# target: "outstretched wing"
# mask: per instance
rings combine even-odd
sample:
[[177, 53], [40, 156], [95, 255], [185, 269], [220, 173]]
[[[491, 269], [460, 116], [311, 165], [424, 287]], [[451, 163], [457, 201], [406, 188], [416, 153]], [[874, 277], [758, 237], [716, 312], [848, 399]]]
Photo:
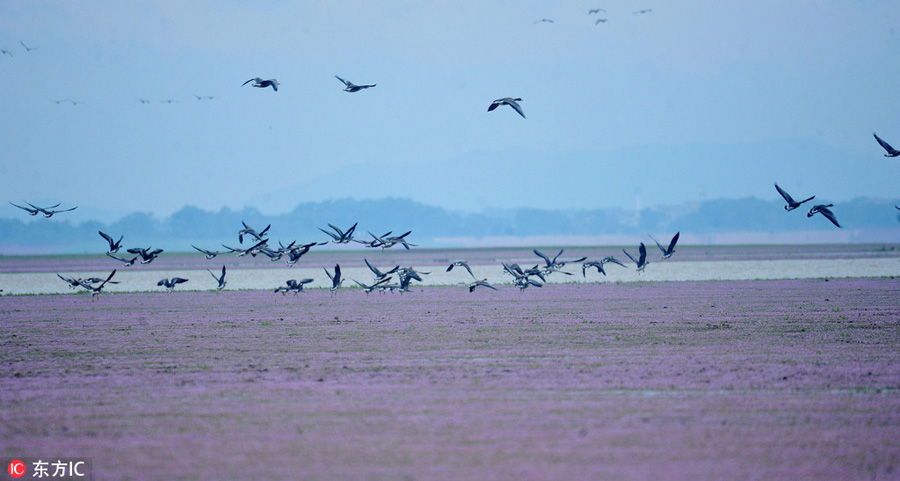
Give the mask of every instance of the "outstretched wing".
[[881, 147], [885, 149], [888, 154], [893, 155], [897, 155], [900, 151], [896, 150], [889, 144], [879, 137], [874, 132], [873, 135]]
[[831, 210], [826, 207], [823, 207], [819, 209], [820, 214], [821, 213], [838, 228], [843, 228], [838, 222], [834, 214]]
[[549, 257], [536, 249], [533, 249], [533, 253], [534, 253], [538, 256], [544, 259], [547, 266], [551, 266], [551, 261]]
[[669, 244], [668, 248], [666, 252], [667, 254], [672, 253], [677, 242], [680, 236], [680, 231], [673, 236], [673, 237]]
[[785, 191], [783, 189], [779, 187], [777, 183], [775, 183], [775, 187], [779, 193], [789, 205], [794, 205], [795, 203], [794, 199]]

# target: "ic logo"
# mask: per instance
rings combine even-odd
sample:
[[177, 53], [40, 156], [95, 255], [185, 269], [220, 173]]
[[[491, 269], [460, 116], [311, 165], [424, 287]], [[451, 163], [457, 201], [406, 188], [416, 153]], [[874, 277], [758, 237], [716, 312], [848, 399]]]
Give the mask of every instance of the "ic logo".
[[25, 475], [26, 470], [26, 466], [24, 462], [20, 460], [14, 460], [9, 463], [8, 468], [8, 473], [14, 478], [19, 478]]

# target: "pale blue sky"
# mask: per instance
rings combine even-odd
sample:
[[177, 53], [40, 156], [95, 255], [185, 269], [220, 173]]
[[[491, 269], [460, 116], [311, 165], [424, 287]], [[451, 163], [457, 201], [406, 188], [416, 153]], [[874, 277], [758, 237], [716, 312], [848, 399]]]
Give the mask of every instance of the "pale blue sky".
[[[719, 197], [775, 198], [774, 180], [793, 192], [838, 202], [858, 196], [899, 197], [900, 160], [883, 158], [872, 131], [900, 148], [900, 12], [897, 2], [766, 1], [692, 2], [629, 1], [311, 2], [251, 1], [12, 1], [0, 2], [0, 46], [14, 55], [1, 55], [0, 185], [7, 200], [81, 205], [70, 219], [104, 218], [138, 210], [165, 216], [188, 204], [211, 210], [252, 206], [272, 215], [290, 210], [299, 202], [344, 198], [403, 197], [456, 210], [518, 207], [580, 208], [672, 204]], [[506, 96], [523, 97], [524, 120], [506, 107], [487, 113], [491, 100]], [[378, 83], [376, 88], [352, 94], [343, 92], [334, 74], [357, 83]], [[280, 80], [279, 92], [240, 85], [255, 76]], [[8, 205], [0, 216], [23, 215]], [[598, 6], [608, 12], [588, 16]], [[82, 104], [53, 103], [63, 98]], [[216, 99], [196, 101], [194, 94]]]

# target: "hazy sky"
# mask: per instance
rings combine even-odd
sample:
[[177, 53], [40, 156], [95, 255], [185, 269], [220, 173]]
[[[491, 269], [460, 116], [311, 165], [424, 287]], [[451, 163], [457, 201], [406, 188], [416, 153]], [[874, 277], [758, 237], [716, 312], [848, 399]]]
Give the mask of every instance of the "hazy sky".
[[[188, 204], [210, 210], [253, 206], [268, 214], [286, 212], [300, 202], [344, 198], [403, 197], [456, 210], [517, 207], [589, 208], [680, 203], [723, 196], [773, 198], [775, 180], [790, 190], [838, 201], [862, 195], [890, 198], [900, 196], [900, 160], [884, 158], [872, 131], [900, 148], [900, 12], [897, 2], [793, 1], [664, 2], [658, 1], [359, 1], [6, 1], [0, 3], [0, 47], [13, 55], [1, 55], [0, 184], [6, 200], [81, 205], [71, 218], [100, 218], [139, 210], [165, 216]], [[505, 96], [521, 97], [526, 120], [507, 107], [488, 113], [490, 101]], [[255, 76], [279, 79], [279, 92], [240, 85]], [[377, 83], [377, 88], [346, 94], [334, 74], [357, 83]], [[0, 216], [25, 214], [8, 205]]]

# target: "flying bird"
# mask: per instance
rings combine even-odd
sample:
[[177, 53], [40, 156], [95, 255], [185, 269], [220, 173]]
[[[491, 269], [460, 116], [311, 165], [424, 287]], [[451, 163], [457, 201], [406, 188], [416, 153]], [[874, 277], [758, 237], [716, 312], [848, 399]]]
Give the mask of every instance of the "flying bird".
[[494, 290], [499, 290], [486, 281], [488, 279], [483, 279], [481, 280], [477, 280], [469, 284], [468, 288], [469, 292], [473, 292], [477, 287], [485, 287]]
[[223, 251], [212, 251], [200, 248], [192, 244], [192, 247], [200, 252], [204, 254], [207, 260], [215, 258], [217, 255], [227, 253]]
[[535, 24], [540, 23], [554, 23], [554, 21], [550, 19], [543, 18], [534, 22]]
[[597, 13], [602, 12], [606, 13], [606, 10], [602, 8], [596, 8], [594, 9], [590, 9], [588, 13], [589, 15]]
[[896, 157], [900, 156], [900, 150], [895, 149], [889, 144], [877, 136], [877, 134], [873, 133], [876, 140], [886, 151], [885, 157]]
[[30, 47], [25, 44], [20, 39], [20, 44], [25, 50], [29, 52], [37, 49], [39, 47]]
[[498, 107], [503, 105], [507, 105], [514, 109], [518, 113], [524, 118], [526, 118], [521, 107], [518, 103], [523, 100], [520, 98], [515, 98], [508, 97], [504, 98], [498, 99], [492, 102], [488, 109], [489, 112], [494, 110]]
[[680, 232], [677, 232], [673, 237], [669, 243], [668, 247], [664, 247], [652, 236], [649, 237], [654, 241], [663, 254], [662, 258], [663, 260], [668, 259], [672, 256], [674, 252], [674, 248], [680, 236]]
[[332, 242], [339, 244], [347, 244], [353, 240], [352, 236], [357, 226], [358, 222], [352, 226], [345, 232], [339, 228], [329, 223], [328, 226], [335, 231], [334, 233], [327, 231], [323, 229], [319, 228], [319, 230], [329, 235], [333, 239]]
[[276, 79], [271, 79], [265, 80], [259, 77], [255, 77], [243, 83], [242, 86], [243, 86], [253, 81], [252, 87], [263, 88], [272, 87], [274, 91], [277, 91], [280, 84]]
[[225, 279], [226, 268], [223, 264], [220, 276], [216, 276], [213, 272], [208, 269], [207, 270], [218, 283], [216, 290], [217, 294], [224, 288], [227, 282]]
[[362, 85], [357, 85], [349, 81], [343, 79], [336, 75], [334, 76], [346, 86], [343, 91], [352, 93], [357, 92], [361, 90], [370, 88], [376, 86], [376, 84]]
[[128, 267], [133, 265], [139, 256], [136, 255], [130, 259], [126, 259], [115, 255], [107, 251], [106, 255], [111, 258], [116, 260], [122, 262], [124, 267]]
[[370, 285], [364, 284], [352, 278], [353, 282], [360, 286], [367, 295], [371, 292], [376, 289], [380, 289], [382, 285], [383, 285], [391, 280], [388, 278], [383, 278]]
[[790, 211], [796, 209], [802, 204], [811, 200], [815, 198], [815, 195], [808, 198], [804, 200], [798, 202], [793, 199], [788, 193], [781, 188], [775, 182], [775, 187], [779, 193], [784, 199], [788, 203], [784, 207], [785, 211]]
[[336, 264], [334, 268], [334, 272], [333, 276], [327, 269], [328, 268], [323, 268], [331, 281], [332, 281], [332, 286], [330, 290], [333, 294], [339, 289], [343, 280], [341, 277], [341, 270], [339, 264]]
[[32, 208], [28, 208], [14, 204], [10, 202], [9, 203], [14, 206], [27, 211], [31, 215], [33, 216], [40, 213], [46, 218], [51, 218], [54, 214], [58, 213], [71, 211], [77, 209], [77, 206], [68, 209], [58, 210], [53, 210], [61, 204], [57, 204], [46, 208], [36, 206], [26, 201], [25, 203], [29, 205]]
[[97, 286], [83, 282], [80, 283], [81, 286], [91, 291], [92, 291], [92, 303], [94, 300], [94, 298], [100, 294], [104, 286], [111, 281], [117, 270], [113, 270], [108, 277]]
[[158, 257], [158, 255], [162, 253], [164, 249], [156, 249], [151, 251], [150, 248], [131, 248], [126, 251], [132, 254], [138, 254], [141, 258], [141, 264], [148, 264]]
[[241, 222], [244, 228], [239, 231], [239, 243], [243, 243], [243, 237], [245, 234], [253, 236], [257, 241], [261, 241], [271, 226], [271, 224], [267, 225], [267, 227], [260, 232], [258, 232], [254, 229], [250, 227], [243, 221]]
[[400, 266], [398, 265], [389, 270], [384, 272], [373, 266], [368, 260], [364, 258], [365, 263], [374, 274], [376, 278], [376, 280], [389, 279], [391, 274], [395, 273], [398, 270]]
[[172, 277], [171, 279], [165, 278], [158, 281], [157, 286], [163, 286], [166, 288], [166, 292], [170, 294], [177, 284], [188, 282], [188, 279], [177, 277]]
[[467, 263], [466, 261], [454, 261], [447, 267], [446, 272], [450, 272], [454, 267], [462, 267], [466, 269], [466, 270], [473, 278], [474, 279], [475, 277], [470, 267]]
[[624, 249], [623, 250], [627, 257], [635, 263], [638, 272], [642, 272], [648, 263], [649, 263], [646, 259], [647, 255], [645, 246], [642, 241], [639, 246], [639, 255], [638, 259], [636, 259]]
[[817, 213], [820, 213], [824, 216], [836, 226], [840, 229], [842, 227], [838, 222], [833, 212], [828, 208], [833, 207], [833, 204], [829, 204], [827, 205], [816, 205], [811, 208], [807, 214], [807, 217], [811, 217]]
[[306, 278], [299, 281], [292, 279], [285, 281], [286, 286], [281, 286], [275, 289], [275, 293], [281, 292], [284, 296], [288, 292], [294, 291], [295, 297], [298, 293], [303, 291], [303, 286], [314, 281], [314, 279], [310, 278]]
[[121, 247], [121, 242], [124, 236], [120, 236], [119, 240], [115, 242], [112, 237], [102, 231], [98, 231], [99, 235], [103, 237], [107, 241], [109, 245], [108, 254], [113, 254], [117, 252]]
[[0, 50], [0, 54], [7, 55], [8, 55], [11, 57], [13, 57], [13, 55], [9, 50], [1, 49]]

